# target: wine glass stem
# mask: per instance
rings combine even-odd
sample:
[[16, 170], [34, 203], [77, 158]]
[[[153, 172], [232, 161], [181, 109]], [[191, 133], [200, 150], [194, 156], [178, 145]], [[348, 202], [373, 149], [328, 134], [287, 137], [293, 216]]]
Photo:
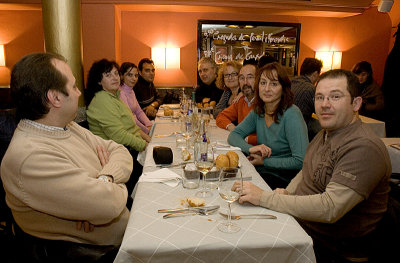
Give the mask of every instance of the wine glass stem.
[[207, 173], [206, 172], [202, 172], [203, 178], [202, 177], [203, 185], [203, 190], [205, 193], [207, 189], [206, 186], [206, 182], [205, 178]]
[[228, 202], [228, 225], [230, 228], [231, 224], [231, 204], [232, 203]]

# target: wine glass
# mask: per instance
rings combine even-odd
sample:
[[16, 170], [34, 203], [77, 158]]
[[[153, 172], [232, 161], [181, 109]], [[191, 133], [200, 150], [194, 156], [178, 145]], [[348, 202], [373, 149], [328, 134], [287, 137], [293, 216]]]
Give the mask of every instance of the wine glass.
[[201, 109], [201, 118], [205, 120], [206, 126], [207, 128], [209, 124], [211, 119], [212, 119], [212, 108], [208, 107], [209, 108], [205, 108]]
[[[221, 231], [227, 233], [234, 233], [240, 231], [241, 228], [236, 224], [232, 223], [231, 218], [231, 203], [232, 203], [239, 199], [240, 195], [241, 195], [243, 182], [242, 179], [242, 174], [240, 168], [220, 168], [220, 172], [218, 188], [219, 195], [228, 203], [228, 220], [220, 223], [217, 227]], [[239, 191], [232, 191], [232, 187], [235, 181], [235, 178], [240, 180], [241, 183]]]
[[201, 172], [202, 176], [202, 190], [196, 193], [196, 196], [205, 198], [206, 197], [210, 197], [213, 195], [210, 189], [206, 183], [206, 177], [207, 175], [211, 170], [214, 166], [214, 160], [213, 149], [211, 149], [211, 153], [209, 155], [208, 152], [210, 151], [207, 151], [207, 157], [203, 156], [200, 154], [194, 154], [194, 160], [196, 168]]

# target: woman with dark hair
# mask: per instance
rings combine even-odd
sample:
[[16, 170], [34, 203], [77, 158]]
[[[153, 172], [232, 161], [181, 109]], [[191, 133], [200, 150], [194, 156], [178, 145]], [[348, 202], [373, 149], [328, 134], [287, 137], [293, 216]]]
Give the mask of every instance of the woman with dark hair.
[[[298, 107], [293, 104], [294, 96], [290, 89], [291, 84], [286, 72], [278, 63], [274, 62], [266, 65], [258, 71], [256, 79], [255, 90], [255, 103], [254, 110], [229, 134], [228, 141], [231, 145], [240, 147], [243, 152], [249, 155], [248, 158], [271, 188], [285, 188], [290, 181], [302, 167], [303, 160], [308, 142], [307, 129], [301, 112]], [[247, 143], [245, 139], [248, 135], [255, 132], [257, 133], [257, 141], [258, 145], [254, 146]]]
[[88, 105], [87, 116], [90, 131], [104, 139], [112, 140], [125, 146], [130, 152], [134, 161], [134, 168], [130, 180], [127, 184], [129, 194], [131, 193], [136, 183], [138, 178], [142, 172], [142, 167], [136, 160], [138, 152], [144, 151], [150, 141], [150, 137], [141, 130], [136, 124], [131, 111], [123, 102], [120, 98], [120, 78], [118, 70], [119, 68], [115, 62], [104, 59], [93, 63], [89, 71], [87, 85], [85, 92], [86, 105]]
[[372, 67], [370, 63], [366, 61], [361, 61], [354, 65], [352, 71], [359, 79], [361, 96], [363, 100], [362, 105], [359, 111], [360, 114], [369, 117], [377, 119], [382, 119], [382, 117], [384, 106], [384, 97], [380, 87], [373, 79], [373, 74]]
[[152, 127], [152, 123], [143, 111], [140, 106], [138, 102], [133, 88], [136, 84], [138, 80], [138, 70], [137, 66], [133, 63], [128, 62], [124, 62], [121, 66], [119, 71], [120, 71], [121, 80], [120, 93], [120, 98], [130, 109], [134, 117], [136, 123], [142, 130], [144, 133], [148, 134]]

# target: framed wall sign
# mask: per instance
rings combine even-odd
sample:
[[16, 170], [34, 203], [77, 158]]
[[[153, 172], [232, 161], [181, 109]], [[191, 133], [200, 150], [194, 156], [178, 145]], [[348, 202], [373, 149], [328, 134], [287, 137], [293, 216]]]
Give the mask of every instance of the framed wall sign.
[[277, 61], [287, 69], [289, 75], [293, 76], [297, 74], [301, 24], [297, 23], [259, 22], [235, 21], [198, 20], [198, 60], [203, 57], [212, 57], [218, 65], [225, 61], [234, 60], [241, 62], [244, 60], [253, 58], [258, 59], [264, 55], [272, 56]]

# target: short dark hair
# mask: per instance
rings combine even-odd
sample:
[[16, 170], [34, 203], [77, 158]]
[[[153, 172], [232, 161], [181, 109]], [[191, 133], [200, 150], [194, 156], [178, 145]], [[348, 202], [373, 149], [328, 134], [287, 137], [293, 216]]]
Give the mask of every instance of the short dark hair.
[[265, 115], [265, 103], [261, 98], [259, 94], [259, 84], [261, 76], [264, 72], [270, 80], [275, 80], [274, 71], [275, 71], [277, 76], [277, 80], [278, 80], [282, 87], [282, 93], [280, 101], [277, 107], [272, 115], [274, 122], [278, 122], [278, 115], [283, 115], [283, 112], [288, 108], [294, 103], [294, 95], [291, 89], [291, 83], [286, 71], [278, 62], [272, 62], [274, 63], [269, 63], [265, 65], [265, 66], [258, 70], [256, 78], [255, 87], [255, 112], [261, 117]]
[[89, 71], [88, 75], [87, 84], [84, 95], [85, 99], [86, 106], [89, 106], [90, 103], [93, 98], [97, 92], [103, 90], [103, 87], [98, 83], [102, 81], [103, 76], [103, 73], [107, 73], [111, 71], [114, 67], [118, 70], [119, 70], [119, 68], [118, 64], [114, 61], [110, 61], [106, 59], [102, 59], [93, 63]]
[[366, 72], [368, 75], [365, 85], [368, 85], [372, 83], [373, 81], [373, 72], [372, 67], [370, 63], [366, 61], [361, 61], [359, 62], [353, 66], [352, 71], [353, 73], [357, 75], [363, 72]]
[[344, 77], [347, 81], [347, 89], [349, 92], [351, 96], [351, 103], [355, 97], [359, 97], [360, 96], [359, 81], [356, 75], [353, 73], [347, 70], [341, 69], [333, 69], [335, 70], [330, 70], [322, 74], [321, 75], [319, 79], [317, 84], [324, 79], [329, 79], [327, 78], [335, 79]]
[[319, 72], [317, 73], [320, 74], [322, 66], [323, 66], [321, 61], [317, 59], [309, 57], [308, 57], [306, 58], [305, 58], [301, 66], [300, 71], [300, 75], [310, 75], [315, 72]]
[[64, 74], [57, 69], [54, 64], [54, 60], [67, 61], [62, 55], [51, 53], [34, 53], [23, 57], [23, 58], [16, 63], [12, 70], [10, 84], [12, 101], [16, 107], [16, 116], [18, 120], [23, 119], [38, 120], [45, 116], [49, 111], [47, 94], [49, 90], [56, 90], [67, 96], [69, 95], [66, 88], [67, 79]]
[[258, 61], [254, 58], [250, 58], [252, 59], [245, 59], [243, 62], [243, 66], [248, 65], [248, 64], [253, 65], [257, 67], [258, 63]]
[[126, 62], [122, 63], [122, 64], [119, 71], [120, 75], [122, 76], [131, 68], [137, 68], [137, 66], [133, 63], [129, 62]]
[[277, 62], [277, 60], [273, 57], [268, 54], [266, 54], [259, 58], [258, 63], [258, 68], [262, 68], [263, 67], [267, 64], [275, 62]]
[[154, 66], [154, 64], [153, 60], [152, 60], [148, 58], [145, 58], [141, 59], [138, 65], [139, 72], [140, 71], [144, 70], [143, 69], [143, 64], [145, 63], [149, 64], [153, 64]]

